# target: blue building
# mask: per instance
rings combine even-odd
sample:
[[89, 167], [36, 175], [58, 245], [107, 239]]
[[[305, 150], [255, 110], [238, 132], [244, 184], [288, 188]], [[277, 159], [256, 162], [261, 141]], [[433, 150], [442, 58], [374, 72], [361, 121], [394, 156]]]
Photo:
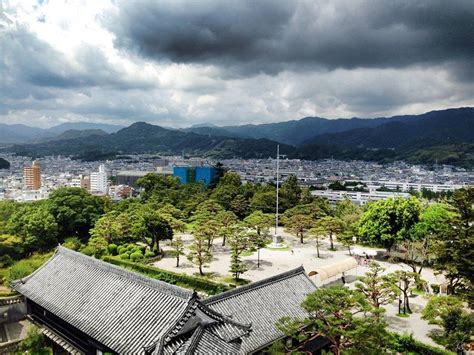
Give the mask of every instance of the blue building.
[[194, 167], [179, 167], [175, 166], [173, 169], [173, 176], [178, 177], [182, 185], [183, 184], [198, 182], [203, 183], [207, 186], [217, 182], [219, 176], [218, 171], [216, 168], [208, 166]]

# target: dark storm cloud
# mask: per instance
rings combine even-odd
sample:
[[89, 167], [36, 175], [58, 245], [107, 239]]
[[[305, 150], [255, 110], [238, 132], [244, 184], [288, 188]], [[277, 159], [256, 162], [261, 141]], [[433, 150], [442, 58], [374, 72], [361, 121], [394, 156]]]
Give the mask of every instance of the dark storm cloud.
[[273, 73], [286, 69], [317, 67], [328, 69], [343, 68], [349, 69], [361, 67], [372, 68], [398, 68], [415, 64], [451, 62], [454, 69], [457, 64], [464, 68], [466, 62], [472, 63], [474, 55], [474, 0], [446, 1], [337, 1], [331, 4], [325, 1], [249, 1], [127, 2], [121, 3], [118, 13], [106, 19], [108, 27], [116, 34], [116, 46], [136, 51], [147, 57], [181, 63], [210, 63], [224, 66], [231, 65], [233, 70], [252, 73], [260, 71]]

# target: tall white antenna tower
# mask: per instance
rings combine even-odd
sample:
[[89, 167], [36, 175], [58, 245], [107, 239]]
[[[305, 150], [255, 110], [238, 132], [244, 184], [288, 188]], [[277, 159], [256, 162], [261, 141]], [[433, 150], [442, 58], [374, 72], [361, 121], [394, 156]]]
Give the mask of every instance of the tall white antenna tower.
[[273, 238], [273, 246], [276, 246], [275, 247], [280, 245], [280, 238], [277, 234], [278, 223], [279, 219], [279, 161], [280, 157], [279, 150], [279, 145], [277, 145], [277, 151], [276, 172], [276, 202], [275, 223], [275, 230]]

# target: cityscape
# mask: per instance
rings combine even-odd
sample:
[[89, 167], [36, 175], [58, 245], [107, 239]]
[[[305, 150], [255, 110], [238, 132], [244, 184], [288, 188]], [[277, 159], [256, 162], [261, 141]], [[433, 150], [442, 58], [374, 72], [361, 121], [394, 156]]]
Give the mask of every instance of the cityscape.
[[68, 355], [298, 355], [467, 355], [474, 354], [474, 1], [465, 0], [439, 1], [369, 0], [126, 0], [2, 0], [0, 10], [0, 355]]
[[[109, 161], [85, 162], [64, 157], [45, 157], [34, 161], [27, 157], [4, 155], [11, 165], [9, 170], [0, 171], [0, 199], [7, 199], [24, 202], [46, 199], [50, 192], [60, 187], [81, 187], [96, 195], [108, 195], [113, 201], [139, 194], [136, 183], [139, 178], [151, 173], [162, 175], [177, 175], [173, 168], [188, 167], [213, 166], [220, 162], [226, 170], [238, 173], [243, 183], [276, 183], [276, 159], [271, 157], [267, 159], [253, 160], [236, 159], [215, 161], [202, 158], [185, 159], [178, 156], [134, 155], [121, 159]], [[339, 161], [331, 159], [316, 161], [282, 159], [280, 163], [279, 178], [283, 180], [292, 175], [297, 177], [299, 185], [311, 188], [315, 196], [324, 196], [334, 203], [347, 197], [357, 204], [388, 197], [385, 193], [390, 193], [394, 197], [401, 196], [407, 198], [411, 191], [421, 192], [427, 190], [437, 193], [457, 190], [474, 185], [474, 171], [452, 166], [440, 166], [430, 168], [399, 162], [387, 165], [357, 161]], [[353, 191], [357, 184], [342, 192], [338, 189], [334, 190], [330, 187], [334, 182], [347, 183], [360, 183], [363, 189]]]

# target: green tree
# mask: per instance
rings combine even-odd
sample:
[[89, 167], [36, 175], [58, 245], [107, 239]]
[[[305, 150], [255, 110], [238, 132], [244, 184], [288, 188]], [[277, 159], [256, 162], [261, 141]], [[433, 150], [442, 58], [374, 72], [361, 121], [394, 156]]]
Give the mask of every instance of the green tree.
[[179, 179], [173, 176], [167, 176], [159, 175], [155, 173], [150, 173], [141, 178], [137, 180], [137, 186], [142, 189], [141, 196], [142, 200], [148, 201], [153, 195], [157, 201], [162, 201], [168, 197], [170, 197], [166, 195], [172, 190], [177, 190], [180, 188]]
[[230, 204], [230, 210], [236, 214], [239, 218], [244, 218], [248, 213], [250, 204], [249, 202], [243, 194], [239, 194], [234, 197]]
[[[386, 329], [387, 325], [382, 317], [374, 316], [378, 311], [373, 309], [362, 293], [342, 287], [321, 288], [308, 295], [301, 307], [309, 314], [304, 320], [284, 317], [277, 323], [277, 327], [286, 335], [298, 340], [299, 344], [296, 349], [285, 349], [288, 351], [303, 350], [305, 345], [318, 337], [323, 337], [329, 341], [332, 353], [338, 355], [344, 353], [360, 353], [360, 351], [371, 354], [377, 354], [384, 353], [389, 346], [391, 338]], [[361, 317], [362, 313], [366, 317]]]
[[0, 267], [6, 267], [11, 265], [14, 260], [20, 259], [23, 255], [24, 250], [23, 249], [23, 243], [20, 237], [14, 235], [4, 234], [0, 234]]
[[327, 235], [325, 230], [321, 228], [317, 227], [312, 227], [308, 232], [309, 235], [315, 239], [316, 244], [317, 258], [320, 258], [320, 242], [322, 238], [323, 240], [326, 236]]
[[463, 304], [462, 300], [458, 297], [452, 296], [435, 296], [430, 298], [430, 299], [425, 307], [422, 312], [422, 319], [428, 320], [429, 324], [433, 324], [442, 325], [443, 321], [442, 317], [444, 317], [453, 309], [463, 308]]
[[51, 348], [47, 347], [44, 336], [39, 330], [36, 326], [31, 326], [28, 330], [26, 339], [22, 340], [19, 346], [19, 350], [27, 354], [44, 355], [48, 355], [53, 353]]
[[255, 211], [244, 219], [244, 223], [246, 224], [248, 228], [252, 229], [255, 233], [249, 233], [249, 240], [253, 247], [257, 249], [257, 268], [261, 267], [260, 266], [260, 249], [265, 246], [269, 239], [270, 232], [269, 228], [271, 227], [274, 222], [274, 216], [270, 214], [266, 214], [261, 211]]
[[223, 237], [222, 238], [222, 246], [225, 246], [226, 242], [226, 240], [231, 233], [232, 233], [231, 228], [231, 226], [235, 224], [238, 220], [236, 215], [233, 212], [229, 211], [222, 211], [217, 213], [216, 217], [216, 221], [217, 221], [219, 225], [219, 229], [218, 234]]
[[435, 248], [436, 257], [434, 266], [439, 272], [443, 272], [449, 283], [448, 288], [448, 293], [451, 294], [459, 293], [467, 297], [471, 305], [474, 304], [474, 231], [474, 188], [456, 190], [449, 201], [455, 213], [454, 217], [449, 225], [448, 232], [438, 238]]
[[185, 255], [184, 250], [184, 244], [182, 239], [180, 235], [176, 235], [171, 242], [172, 251], [172, 255], [176, 257], [176, 267], [179, 267], [180, 257], [181, 255]]
[[315, 230], [318, 231], [318, 234], [321, 235], [323, 234], [329, 236], [330, 244], [330, 249], [335, 251], [334, 244], [334, 236], [342, 232], [343, 230], [343, 223], [339, 218], [330, 216], [326, 216], [316, 221], [315, 226]]
[[204, 236], [206, 239], [207, 247], [209, 250], [212, 248], [214, 239], [218, 236], [221, 226], [217, 221], [213, 219], [210, 219], [206, 222], [202, 222], [198, 224], [195, 225], [193, 229], [193, 234], [198, 234]]
[[33, 204], [25, 207], [17, 211], [10, 219], [9, 224], [11, 232], [19, 236], [22, 240], [24, 251], [29, 254], [35, 251], [43, 251], [51, 249], [58, 244], [58, 225], [55, 219], [45, 204]]
[[200, 275], [203, 276], [204, 274], [202, 269], [205, 265], [209, 264], [212, 260], [212, 252], [208, 245], [208, 236], [204, 233], [202, 229], [198, 228], [193, 232], [193, 240], [189, 248], [190, 252], [187, 256], [188, 260], [190, 261], [198, 267]]
[[[89, 239], [89, 240], [86, 248], [93, 254], [90, 254], [96, 257], [96, 258], [100, 258], [107, 253], [108, 248], [107, 248], [109, 243], [106, 239], [100, 236], [94, 236]], [[87, 251], [85, 254], [89, 254]]]
[[408, 239], [412, 228], [418, 221], [421, 207], [419, 202], [414, 196], [407, 199], [399, 198], [394, 199], [390, 198], [370, 203], [367, 207], [361, 218], [359, 225], [359, 235], [364, 242], [374, 245], [383, 245], [389, 253], [393, 246], [400, 241]]
[[122, 228], [121, 224], [117, 220], [119, 213], [115, 211], [112, 211], [105, 214], [97, 220], [94, 226], [90, 231], [91, 237], [96, 238], [101, 238], [105, 240], [109, 243], [118, 243], [121, 241], [122, 233]]
[[214, 190], [211, 195], [211, 198], [215, 200], [223, 207], [228, 210], [231, 209], [232, 202], [239, 192], [241, 184], [240, 177], [237, 173], [229, 171], [225, 173], [223, 177], [222, 177]]
[[314, 223], [310, 216], [301, 214], [295, 214], [290, 217], [284, 219], [284, 224], [286, 229], [290, 232], [294, 234], [298, 238], [300, 238], [300, 243], [304, 243], [304, 236], [307, 231], [312, 227]]
[[465, 345], [469, 342], [474, 334], [474, 313], [469, 313], [460, 308], [450, 308], [447, 313], [442, 315], [442, 324], [444, 331], [444, 335], [446, 343], [446, 347], [450, 350], [455, 351], [458, 353], [463, 353]]
[[369, 271], [363, 276], [359, 278], [359, 282], [355, 286], [358, 291], [364, 294], [373, 307], [379, 308], [384, 305], [392, 303], [396, 298], [398, 294], [398, 288], [393, 283], [390, 277], [383, 275], [384, 268], [375, 262], [371, 262], [369, 266]]
[[173, 230], [167, 220], [157, 212], [145, 205], [143, 208], [135, 213], [132, 218], [132, 222], [131, 233], [139, 240], [141, 240], [149, 245], [151, 251], [155, 252], [155, 254], [159, 254], [161, 252], [159, 243], [163, 240], [171, 240], [173, 235]]
[[85, 190], [81, 188], [58, 188], [50, 194], [48, 201], [49, 211], [54, 217], [59, 227], [59, 234], [62, 241], [65, 237], [76, 236], [84, 241], [88, 239], [90, 230], [105, 211], [105, 200], [100, 197], [91, 195]]
[[403, 313], [406, 314], [405, 312], [412, 313], [409, 302], [409, 294], [416, 286], [418, 284], [422, 281], [418, 273], [405, 271], [406, 270], [397, 270], [387, 276], [392, 284], [394, 286], [402, 293], [403, 297]]
[[253, 196], [250, 203], [250, 207], [253, 212], [259, 210], [265, 213], [275, 213], [276, 203], [276, 191], [266, 191], [264, 192], [256, 192]]
[[246, 271], [247, 271], [247, 267], [240, 257], [243, 251], [247, 250], [249, 246], [248, 234], [244, 227], [239, 225], [234, 225], [232, 234], [229, 239], [229, 245], [231, 252], [231, 260], [230, 267], [229, 271], [233, 274], [235, 281], [239, 281], [240, 275]]
[[297, 177], [295, 175], [291, 175], [282, 183], [280, 191], [281, 197], [281, 205], [284, 210], [294, 207], [300, 203], [301, 195], [301, 189], [298, 183]]
[[403, 261], [412, 268], [412, 271], [421, 274], [424, 267], [430, 260], [435, 258], [435, 251], [437, 240], [442, 239], [450, 233], [450, 224], [455, 215], [450, 211], [449, 207], [443, 204], [432, 204], [427, 207], [421, 212], [420, 221], [413, 226], [410, 239], [405, 240], [400, 243], [399, 251], [403, 254]]

